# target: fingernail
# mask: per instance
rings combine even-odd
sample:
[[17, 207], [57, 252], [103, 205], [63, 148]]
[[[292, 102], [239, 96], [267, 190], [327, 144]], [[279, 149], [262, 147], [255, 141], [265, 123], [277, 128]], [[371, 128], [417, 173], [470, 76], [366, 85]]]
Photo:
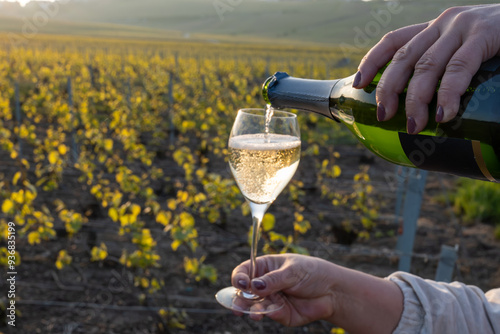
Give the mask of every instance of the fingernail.
[[266, 283], [262, 280], [258, 279], [254, 279], [252, 282], [253, 287], [258, 290], [264, 290], [266, 287]]
[[361, 80], [361, 73], [359, 70], [355, 75], [352, 85], [356, 89], [359, 84]]
[[435, 119], [438, 123], [442, 121], [444, 117], [444, 113], [443, 109], [441, 105], [439, 105], [437, 109], [436, 115]]
[[379, 102], [377, 105], [377, 117], [378, 121], [383, 121], [385, 119], [386, 115], [386, 113], [385, 108], [383, 104]]
[[407, 120], [407, 132], [410, 134], [414, 134], [416, 129], [416, 123], [413, 117], [408, 117]]
[[240, 281], [239, 279], [237, 283], [240, 289], [244, 290], [248, 289], [248, 285], [246, 281], [242, 279]]

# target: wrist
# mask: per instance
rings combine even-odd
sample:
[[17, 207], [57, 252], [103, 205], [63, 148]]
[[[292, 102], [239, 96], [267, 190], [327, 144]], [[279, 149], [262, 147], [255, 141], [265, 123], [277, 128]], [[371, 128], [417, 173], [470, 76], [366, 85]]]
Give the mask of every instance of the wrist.
[[337, 271], [330, 287], [334, 311], [328, 319], [326, 320], [346, 330], [351, 334], [360, 333], [385, 333], [390, 334], [397, 326], [403, 310], [403, 295], [399, 287], [394, 282], [346, 268], [342, 267], [337, 267]]

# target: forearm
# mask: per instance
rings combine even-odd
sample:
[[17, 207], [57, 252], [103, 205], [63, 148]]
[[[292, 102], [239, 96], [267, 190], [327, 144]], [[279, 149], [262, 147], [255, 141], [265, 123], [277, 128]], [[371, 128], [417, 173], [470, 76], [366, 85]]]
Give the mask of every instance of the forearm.
[[336, 310], [332, 317], [328, 320], [338, 326], [341, 327], [351, 334], [361, 333], [390, 334], [397, 326], [403, 311], [403, 295], [399, 287], [394, 282], [346, 268], [338, 267], [335, 274], [337, 276], [332, 287], [332, 296], [334, 296], [336, 306]]
[[395, 333], [421, 332], [430, 333], [478, 333], [485, 334], [500, 333], [500, 290], [491, 290], [485, 295], [483, 291], [476, 287], [457, 282], [449, 283], [437, 282], [430, 280], [426, 280], [408, 273], [396, 272], [387, 278], [398, 284], [404, 295], [405, 305], [401, 319]]

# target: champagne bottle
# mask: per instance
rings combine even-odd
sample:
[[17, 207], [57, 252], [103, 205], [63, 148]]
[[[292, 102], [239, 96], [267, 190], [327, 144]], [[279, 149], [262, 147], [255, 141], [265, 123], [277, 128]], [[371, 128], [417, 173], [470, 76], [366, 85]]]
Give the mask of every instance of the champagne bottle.
[[[279, 71], [265, 81], [262, 92], [267, 103], [278, 109], [288, 108], [315, 112], [342, 123], [370, 150], [384, 159], [396, 164], [433, 171], [443, 172], [460, 176], [496, 182], [500, 182], [500, 58], [494, 58], [482, 64], [467, 90], [462, 96], [458, 115], [452, 120], [445, 123], [437, 123], [431, 115], [427, 125], [419, 134], [411, 135], [406, 133], [405, 92], [400, 93], [398, 111], [394, 117], [387, 121], [379, 122], [376, 117], [377, 109], [375, 94], [376, 87], [384, 68], [380, 70], [370, 85], [363, 89], [352, 88], [353, 76], [336, 80], [315, 80], [295, 78]], [[436, 109], [437, 93], [429, 105], [430, 116]]]

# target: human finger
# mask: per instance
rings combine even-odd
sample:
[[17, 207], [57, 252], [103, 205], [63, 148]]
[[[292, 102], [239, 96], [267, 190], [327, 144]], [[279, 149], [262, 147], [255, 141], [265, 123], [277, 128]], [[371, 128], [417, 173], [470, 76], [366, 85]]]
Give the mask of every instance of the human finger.
[[[399, 105], [399, 96], [405, 89], [414, 71], [415, 66], [426, 52], [440, 37], [441, 32], [439, 28], [433, 25], [430, 25], [418, 34], [396, 52], [390, 65], [386, 68], [379, 81], [376, 92], [377, 110], [377, 117], [379, 121], [387, 120], [393, 117], [397, 112]], [[421, 118], [427, 117], [427, 111], [423, 111], [424, 115], [420, 115]]]
[[263, 275], [261, 275], [251, 281], [251, 289], [257, 294], [261, 296], [268, 296], [282, 291], [286, 291], [291, 288], [296, 287], [307, 274], [306, 270], [302, 265], [293, 262], [285, 262], [282, 266], [277, 269], [270, 271]]
[[[407, 132], [411, 134], [417, 133], [423, 130], [428, 122], [429, 114], [429, 110], [428, 106], [435, 94], [437, 85], [450, 59], [456, 51], [461, 46], [461, 34], [456, 32], [442, 35], [420, 58], [415, 65], [413, 75], [407, 89], [405, 105], [407, 120]], [[442, 110], [436, 115], [436, 119], [442, 116]]]
[[[286, 261], [286, 257], [279, 255], [268, 255], [256, 258], [256, 271], [255, 273], [257, 277], [264, 275], [269, 272], [280, 268], [282, 264]], [[250, 288], [250, 268], [251, 264], [249, 259], [236, 267], [233, 271], [231, 280], [233, 285], [239, 289], [246, 290]]]
[[436, 119], [437, 122], [446, 122], [454, 118], [457, 114], [459, 109], [461, 96], [464, 94], [470, 84], [472, 78], [478, 70], [482, 62], [486, 61], [487, 59], [482, 52], [477, 52], [479, 46], [475, 42], [470, 42], [462, 45], [451, 58], [446, 67], [445, 74], [444, 72], [438, 92]]
[[427, 27], [429, 23], [422, 23], [401, 28], [386, 34], [365, 56], [360, 63], [353, 84], [353, 88], [361, 88], [365, 87], [373, 80], [380, 68], [381, 68], [389, 62], [397, 51], [417, 34]]
[[233, 286], [237, 288], [242, 290], [246, 290], [249, 288], [250, 284], [249, 272], [250, 270], [250, 261], [248, 260], [235, 267], [232, 273], [231, 281]]

